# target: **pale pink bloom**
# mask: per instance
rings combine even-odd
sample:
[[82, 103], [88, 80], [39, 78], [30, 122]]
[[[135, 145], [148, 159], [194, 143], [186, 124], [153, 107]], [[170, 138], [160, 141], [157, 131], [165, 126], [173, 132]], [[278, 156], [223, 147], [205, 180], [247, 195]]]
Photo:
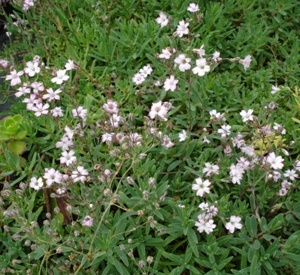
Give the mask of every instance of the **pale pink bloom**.
[[52, 116], [55, 117], [63, 117], [63, 112], [61, 107], [56, 107], [50, 111]]
[[120, 121], [121, 123], [121, 118], [120, 116], [116, 114], [112, 114], [112, 115], [109, 120], [110, 125], [115, 128], [118, 128], [119, 126]]
[[143, 139], [141, 135], [137, 133], [131, 133], [128, 135], [129, 145], [130, 146], [132, 147], [137, 146], [141, 146], [141, 142]]
[[66, 136], [65, 136], [63, 137], [62, 138], [62, 139], [56, 143], [56, 148], [60, 148], [64, 151], [70, 150], [68, 149], [74, 145], [74, 144], [72, 140]]
[[209, 234], [213, 232], [214, 228], [216, 228], [216, 225], [212, 219], [207, 220], [206, 218], [201, 215], [198, 216], [198, 221], [196, 221], [195, 226], [196, 226], [199, 233], [206, 232], [204, 233]]
[[295, 170], [293, 169], [289, 170], [286, 170], [284, 174], [285, 177], [291, 179], [289, 180], [294, 181], [298, 176]]
[[200, 9], [199, 10], [199, 5], [194, 3], [190, 3], [187, 9], [187, 11], [192, 12], [190, 13], [195, 13], [199, 11]]
[[139, 73], [137, 73], [133, 76], [132, 80], [136, 85], [140, 85], [141, 84], [146, 80], [145, 76]]
[[69, 79], [69, 77], [70, 76], [66, 75], [66, 70], [59, 70], [56, 72], [56, 76], [55, 77], [51, 79], [51, 82], [56, 84], [61, 85], [61, 84]]
[[30, 77], [32, 77], [39, 73], [41, 69], [39, 66], [39, 63], [37, 62], [28, 61], [26, 64], [27, 67], [25, 67], [24, 72]]
[[174, 63], [179, 65], [179, 70], [183, 72], [184, 72], [190, 69], [191, 67], [190, 63], [191, 59], [192, 58], [188, 58], [183, 54], [179, 54], [178, 57], [175, 58]]
[[62, 181], [62, 174], [58, 171], [53, 168], [45, 168], [45, 174], [44, 172], [43, 178], [46, 179], [46, 183], [49, 188], [53, 183], [61, 183]]
[[189, 34], [189, 28], [188, 30], [189, 23], [184, 21], [185, 20], [181, 20], [179, 23], [175, 32], [174, 35], [179, 37], [183, 37], [183, 35], [185, 35]]
[[196, 68], [195, 66], [192, 70], [193, 73], [198, 75], [199, 76], [204, 76], [205, 74], [206, 73], [210, 71], [210, 67], [211, 66], [207, 65], [206, 60], [205, 58], [201, 58], [196, 60]]
[[229, 222], [225, 224], [225, 228], [231, 233], [234, 233], [235, 229], [240, 229], [244, 226], [240, 223], [241, 221], [241, 217], [235, 216], [231, 216]]
[[77, 67], [74, 62], [74, 61], [69, 59], [65, 65], [65, 67], [66, 71], [73, 70], [77, 68]]
[[33, 93], [35, 94], [39, 94], [40, 91], [44, 91], [45, 88], [43, 83], [41, 82], [35, 82], [31, 83], [31, 88], [33, 89]]
[[169, 20], [165, 13], [161, 12], [159, 13], [159, 17], [155, 20], [160, 26], [162, 28], [168, 25], [169, 21]]
[[192, 190], [198, 191], [196, 193], [197, 196], [203, 197], [205, 193], [210, 193], [210, 189], [209, 187], [211, 184], [212, 183], [208, 180], [204, 180], [203, 182], [202, 178], [198, 177], [200, 178], [196, 178], [196, 183], [192, 185]]
[[246, 111], [244, 110], [241, 111], [240, 114], [242, 118], [243, 122], [253, 121], [253, 114], [252, 116], [253, 111], [254, 110], [250, 109]]
[[231, 126], [229, 125], [222, 125], [220, 129], [218, 129], [218, 133], [221, 134], [221, 137], [224, 138], [229, 135], [230, 135], [231, 131], [230, 132]]
[[184, 130], [182, 130], [179, 134], [179, 142], [182, 142], [186, 140], [187, 138], [187, 132]]
[[107, 112], [113, 114], [117, 114], [119, 112], [118, 107], [118, 103], [112, 100], [108, 99], [107, 104], [106, 102], [103, 106], [103, 109]]
[[88, 227], [94, 226], [93, 225], [93, 221], [94, 223], [93, 218], [91, 218], [88, 214], [87, 217], [86, 215], [82, 221], [82, 225]]
[[164, 49], [163, 49], [161, 54], [158, 55], [159, 58], [164, 59], [168, 59], [166, 60], [170, 59], [170, 58], [175, 51], [176, 50], [168, 47]]
[[86, 181], [88, 175], [88, 171], [82, 166], [78, 166], [76, 170], [72, 172], [71, 178], [72, 178], [74, 183], [79, 181], [83, 183]]
[[48, 114], [49, 108], [50, 107], [48, 103], [45, 104], [39, 103], [35, 105], [34, 105], [31, 110], [35, 112], [35, 116], [40, 116], [44, 114], [44, 115]]
[[32, 177], [29, 184], [30, 187], [36, 190], [38, 190], [42, 188], [44, 184], [42, 178], [38, 178], [38, 180], [36, 177]]
[[245, 70], [247, 70], [250, 66], [251, 60], [252, 62], [252, 57], [249, 55], [247, 55], [244, 59], [240, 59], [239, 62], [239, 63], [243, 65]]
[[77, 107], [76, 109], [72, 109], [72, 114], [74, 118], [80, 117], [81, 119], [86, 120], [87, 114], [87, 109], [85, 109], [81, 106]]
[[238, 165], [231, 164], [230, 169], [230, 174], [231, 180], [233, 184], [236, 184], [240, 185], [241, 183], [242, 178], [245, 171], [243, 168]]
[[36, 0], [24, 0], [22, 9], [24, 10], [22, 11], [26, 11], [30, 8], [34, 6], [34, 1]]
[[215, 174], [219, 174], [219, 166], [217, 165], [212, 164], [207, 162], [206, 164], [205, 162], [205, 169], [204, 167], [202, 171], [204, 175], [205, 173], [206, 175], [207, 176], [211, 176]]
[[0, 59], [0, 66], [5, 69], [8, 68], [9, 64], [10, 63], [6, 60], [2, 59]]
[[64, 164], [64, 163], [68, 166], [69, 166], [77, 161], [77, 158], [76, 158], [74, 150], [69, 150], [71, 151], [63, 151], [60, 158], [60, 163]]
[[145, 77], [149, 76], [152, 72], [153, 71], [152, 67], [148, 64], [144, 66], [142, 66], [144, 67], [139, 70], [139, 73]]
[[163, 101], [160, 101], [156, 103], [152, 103], [152, 105], [151, 109], [149, 113], [149, 117], [152, 119], [158, 118], [159, 119], [165, 121], [167, 121], [166, 114], [167, 116], [168, 108], [166, 108], [162, 102]]
[[103, 134], [101, 138], [102, 142], [107, 143], [105, 144], [109, 144], [111, 143], [113, 138], [113, 134], [109, 133], [104, 133], [106, 134]]
[[288, 189], [282, 188], [281, 188], [278, 193], [279, 196], [284, 196], [288, 193]]
[[280, 88], [276, 85], [273, 85], [272, 84], [271, 89], [272, 87], [271, 94], [276, 94], [279, 90], [280, 92]]
[[31, 95], [27, 98], [24, 98], [22, 102], [26, 103], [27, 104], [26, 106], [27, 110], [33, 110], [33, 109], [37, 104], [41, 104], [41, 99], [38, 99], [36, 95], [34, 94], [29, 94]]
[[170, 148], [174, 146], [175, 145], [167, 135], [164, 135], [162, 139], [162, 144], [161, 144], [163, 147]]
[[21, 76], [25, 73], [22, 71], [16, 72], [18, 71], [14, 70], [9, 73], [11, 74], [6, 75], [6, 76], [5, 80], [9, 80], [11, 81], [10, 85], [13, 86], [20, 84], [22, 82], [20, 76]]
[[270, 164], [271, 168], [276, 170], [277, 169], [282, 169], [284, 165], [283, 163], [284, 159], [280, 156], [276, 156], [274, 152], [271, 152], [267, 157], [266, 161]]
[[51, 102], [52, 101], [59, 100], [60, 98], [59, 94], [63, 91], [60, 89], [55, 90], [55, 91], [51, 88], [48, 89], [46, 89], [47, 93], [43, 95], [43, 99], [47, 100]]
[[26, 94], [30, 94], [31, 91], [30, 88], [29, 89], [26, 85], [22, 85], [24, 86], [18, 88], [17, 90], [19, 91], [14, 94], [16, 95], [14, 96], [19, 97]]
[[197, 53], [202, 60], [203, 56], [205, 56], [205, 53], [204, 44], [198, 49], [193, 49], [193, 52]]
[[220, 52], [216, 51], [213, 53], [213, 55], [211, 59], [215, 62], [219, 62], [218, 61], [220, 57]]
[[178, 81], [172, 74], [170, 77], [165, 80], [164, 85], [164, 90], [167, 91], [175, 91]]

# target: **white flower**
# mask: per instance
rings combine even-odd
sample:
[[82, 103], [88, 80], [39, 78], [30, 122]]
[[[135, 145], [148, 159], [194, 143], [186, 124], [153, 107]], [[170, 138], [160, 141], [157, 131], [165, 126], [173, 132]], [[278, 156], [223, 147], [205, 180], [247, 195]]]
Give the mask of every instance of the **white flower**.
[[179, 70], [183, 72], [189, 70], [191, 67], [191, 65], [189, 64], [191, 60], [191, 58], [187, 58], [184, 54], [179, 54], [178, 57], [175, 58], [174, 63], [178, 64], [179, 66]]
[[74, 61], [69, 59], [65, 65], [66, 72], [67, 71], [76, 69], [76, 65], [75, 65]]
[[19, 91], [14, 94], [16, 95], [14, 96], [19, 97], [26, 94], [30, 94], [31, 91], [30, 88], [29, 89], [26, 85], [22, 85], [24, 86], [18, 88], [17, 90]]
[[87, 227], [91, 227], [93, 224], [93, 218], [92, 218], [88, 215], [86, 216], [85, 216], [82, 222], [82, 225]]
[[192, 12], [190, 13], [195, 13], [199, 11], [199, 6], [198, 5], [194, 3], [190, 3], [187, 9], [187, 11]]
[[173, 75], [170, 76], [170, 77], [165, 80], [164, 85], [164, 90], [167, 91], [175, 91], [178, 81], [178, 79], [177, 81]]
[[160, 24], [161, 29], [162, 28], [166, 26], [167, 24], [168, 26], [169, 20], [166, 15], [165, 13], [161, 12], [160, 11], [159, 15], [158, 19], [157, 17], [155, 21], [159, 24]]
[[196, 68], [195, 66], [192, 70], [193, 73], [198, 75], [199, 76], [204, 76], [205, 74], [206, 73], [210, 71], [210, 67], [211, 66], [207, 65], [206, 60], [205, 58], [201, 58], [196, 60]]
[[196, 193], [197, 196], [203, 197], [205, 193], [210, 193], [210, 191], [209, 187], [211, 184], [212, 183], [208, 180], [203, 181], [201, 178], [196, 178], [196, 184], [193, 184], [192, 186], [192, 190], [198, 191]]
[[61, 107], [56, 107], [50, 111], [52, 116], [55, 117], [63, 117], [63, 112]]
[[30, 181], [30, 182], [29, 186], [34, 189], [37, 190], [41, 189], [43, 186], [43, 181], [41, 177], [37, 179], [36, 177], [32, 177]]
[[187, 21], [187, 23], [183, 20], [181, 20], [178, 25], [176, 30], [174, 34], [175, 36], [182, 37], [184, 35], [185, 35], [189, 34], [189, 30], [188, 28], [189, 24]]
[[233, 184], [237, 184], [239, 185], [241, 184], [240, 180], [241, 182], [243, 175], [245, 171], [241, 166], [237, 165], [231, 164], [230, 169], [230, 174], [231, 180]]
[[151, 109], [149, 113], [149, 117], [152, 119], [158, 118], [159, 119], [164, 121], [168, 121], [167, 120], [166, 116], [169, 109], [165, 107], [165, 104], [160, 101], [156, 103], [152, 103], [152, 105]]
[[72, 172], [71, 178], [72, 178], [74, 183], [80, 181], [83, 183], [86, 181], [88, 175], [88, 171], [82, 166], [78, 166], [76, 170]]
[[186, 140], [187, 138], [187, 134], [185, 130], [182, 130], [179, 134], [179, 142], [182, 142]]
[[222, 125], [220, 129], [218, 129], [218, 133], [220, 133], [222, 138], [224, 138], [229, 135], [230, 135], [231, 131], [230, 132], [231, 126], [227, 125]]
[[163, 49], [161, 54], [158, 55], [159, 58], [164, 59], [168, 59], [166, 60], [170, 59], [171, 56], [173, 51], [174, 54], [175, 50], [176, 49], [166, 48], [164, 49]]
[[28, 74], [29, 77], [32, 77], [39, 73], [41, 69], [40, 68], [38, 62], [34, 62], [30, 61], [26, 63], [26, 67], [27, 66], [24, 70], [25, 73]]
[[77, 161], [76, 155], [75, 157], [74, 154], [75, 154], [74, 150], [69, 150], [71, 151], [63, 151], [61, 156], [60, 159], [60, 163], [64, 163], [68, 166], [69, 166]]
[[295, 173], [297, 172], [293, 169], [291, 170], [286, 170], [284, 174], [284, 176], [288, 178], [292, 181], [293, 181], [299, 176]]
[[247, 55], [244, 59], [240, 59], [239, 62], [239, 63], [243, 65], [245, 70], [247, 70], [250, 66], [251, 60], [252, 62], [252, 57], [249, 55]]
[[139, 73], [145, 77], [149, 76], [152, 72], [153, 71], [152, 67], [148, 64], [144, 66], [142, 66], [144, 67], [139, 70]]
[[48, 114], [49, 104], [47, 103], [43, 105], [42, 103], [39, 103], [34, 106], [32, 106], [31, 110], [35, 112], [35, 116], [41, 116], [43, 114]]
[[119, 124], [121, 120], [121, 117], [120, 116], [116, 114], [112, 114], [112, 115], [109, 120], [109, 124], [110, 123], [112, 127], [117, 128], [118, 128]]
[[206, 55], [205, 54], [204, 44], [198, 49], [193, 49], [193, 52], [197, 53], [199, 56], [201, 58]]
[[210, 163], [206, 162], [208, 163], [205, 163], [205, 169], [204, 167], [202, 171], [204, 175], [205, 174], [207, 175], [205, 176], [210, 176], [215, 174], [219, 174], [219, 167], [218, 165], [214, 165]]
[[59, 70], [56, 72], [56, 76], [55, 77], [51, 79], [51, 82], [56, 84], [61, 85], [63, 82], [68, 80], [69, 78], [68, 74], [67, 76], [66, 73], [67, 70]]
[[35, 94], [39, 94], [40, 91], [44, 91], [45, 88], [42, 82], [34, 82], [30, 85], [32, 89], [33, 87], [33, 93]]
[[117, 114], [119, 110], [118, 109], [118, 103], [112, 100], [108, 99], [107, 104], [106, 102], [103, 106], [103, 109], [107, 112], [113, 114]]
[[52, 168], [45, 168], [45, 174], [44, 172], [43, 178], [46, 179], [46, 183], [49, 188], [53, 183], [61, 183], [62, 181], [62, 174], [58, 171]]
[[132, 80], [136, 85], [140, 85], [141, 84], [146, 80], [145, 76], [139, 73], [135, 73], [132, 79]]
[[72, 114], [74, 118], [80, 117], [81, 118], [84, 120], [86, 120], [87, 114], [87, 109], [85, 109], [81, 106], [77, 107], [76, 109], [72, 109]]
[[11, 71], [9, 75], [6, 75], [5, 81], [6, 80], [10, 80], [11, 82], [11, 84], [9, 85], [14, 86], [20, 84], [21, 82], [20, 76], [21, 76], [25, 73], [22, 71], [16, 72], [18, 71], [15, 70]]
[[217, 225], [213, 223], [215, 222], [211, 219], [208, 220], [202, 217], [202, 215], [199, 215], [198, 217], [198, 221], [196, 221], [195, 226], [197, 226], [197, 231], [198, 229], [199, 233], [205, 232], [206, 234], [210, 234], [214, 229], [216, 226]]
[[174, 146], [174, 144], [171, 140], [167, 135], [164, 135], [162, 139], [162, 143], [161, 144], [163, 147], [170, 148], [173, 146]]
[[74, 145], [73, 141], [69, 138], [70, 137], [64, 136], [61, 140], [56, 143], [56, 148], [60, 148], [64, 151], [70, 150], [68, 149]]
[[216, 51], [213, 53], [213, 55], [211, 59], [215, 62], [219, 62], [218, 61], [220, 57], [220, 52]]
[[110, 144], [112, 142], [113, 134], [109, 133], [104, 133], [106, 134], [103, 134], [101, 138], [102, 142], [107, 143], [105, 144]]
[[280, 156], [277, 157], [274, 152], [271, 152], [268, 156], [266, 160], [269, 164], [270, 164], [271, 168], [276, 169], [282, 169], [284, 165], [283, 163], [284, 159]]
[[230, 220], [227, 224], [226, 222], [225, 228], [231, 233], [234, 233], [235, 229], [240, 229], [244, 226], [239, 222], [241, 221], [241, 217], [236, 216], [232, 216], [231, 215]]
[[52, 88], [50, 88], [46, 90], [47, 92], [47, 93], [43, 95], [43, 99], [45, 99], [51, 102], [52, 101], [59, 100], [60, 98], [59, 93], [63, 92], [62, 91], [61, 89], [58, 89], [54, 91]]
[[279, 90], [280, 92], [280, 88], [276, 85], [272, 85], [271, 89], [272, 87], [271, 94], [276, 94]]
[[240, 114], [242, 117], [243, 122], [252, 121], [253, 121], [253, 114], [252, 116], [253, 110], [251, 109], [247, 110], [249, 111], [242, 110], [240, 113]]

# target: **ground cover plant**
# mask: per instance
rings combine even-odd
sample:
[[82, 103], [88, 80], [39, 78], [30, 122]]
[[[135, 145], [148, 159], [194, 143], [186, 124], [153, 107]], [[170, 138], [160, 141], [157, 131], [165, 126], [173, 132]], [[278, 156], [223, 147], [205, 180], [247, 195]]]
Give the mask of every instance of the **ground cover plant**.
[[1, 52], [0, 66], [4, 81], [0, 93], [14, 94], [16, 101], [9, 113], [0, 123], [1, 196], [0, 201], [0, 274], [284, 274], [297, 274], [300, 270], [300, 255], [299, 136], [299, 37], [297, 33], [299, 8], [296, 1], [249, 1], [241, 0], [192, 2], [188, 1], [138, 1], [54, 0], [50, 1], [13, 1], [15, 14], [7, 17], [6, 30], [12, 42]]

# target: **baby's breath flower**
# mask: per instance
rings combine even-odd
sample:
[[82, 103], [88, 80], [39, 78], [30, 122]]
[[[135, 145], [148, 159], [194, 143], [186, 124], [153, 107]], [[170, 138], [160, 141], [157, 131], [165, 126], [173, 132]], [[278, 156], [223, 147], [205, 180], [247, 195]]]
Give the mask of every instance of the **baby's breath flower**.
[[189, 23], [187, 22], [184, 21], [186, 20], [181, 20], [179, 23], [175, 32], [174, 35], [179, 37], [183, 37], [183, 35], [185, 35], [189, 34], [189, 28], [188, 30]]
[[230, 220], [225, 226], [227, 230], [231, 233], [234, 233], [235, 229], [240, 229], [244, 226], [239, 222], [241, 221], [241, 217], [236, 216], [232, 216], [231, 215]]
[[164, 12], [160, 12], [159, 15], [159, 17], [155, 20], [160, 26], [162, 28], [168, 25], [169, 21], [169, 20], [165, 13]]
[[192, 12], [190, 13], [195, 13], [199, 11], [200, 10], [198, 5], [194, 3], [190, 3], [187, 9], [187, 11]]

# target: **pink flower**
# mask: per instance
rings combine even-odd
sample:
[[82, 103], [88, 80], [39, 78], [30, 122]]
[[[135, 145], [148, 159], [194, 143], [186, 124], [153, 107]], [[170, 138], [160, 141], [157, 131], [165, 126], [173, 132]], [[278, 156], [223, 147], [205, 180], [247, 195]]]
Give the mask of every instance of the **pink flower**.
[[22, 71], [16, 72], [18, 71], [14, 70], [12, 71], [11, 71], [9, 75], [6, 76], [5, 80], [10, 80], [11, 82], [11, 84], [9, 85], [14, 86], [20, 84], [21, 82], [20, 76], [21, 76], [25, 73]]
[[82, 221], [82, 225], [88, 227], [89, 227], [93, 226], [93, 222], [94, 222], [93, 218], [88, 215], [87, 216], [86, 215]]

